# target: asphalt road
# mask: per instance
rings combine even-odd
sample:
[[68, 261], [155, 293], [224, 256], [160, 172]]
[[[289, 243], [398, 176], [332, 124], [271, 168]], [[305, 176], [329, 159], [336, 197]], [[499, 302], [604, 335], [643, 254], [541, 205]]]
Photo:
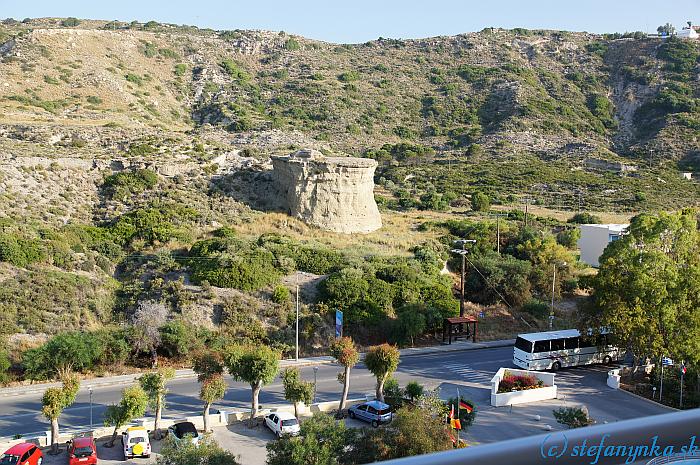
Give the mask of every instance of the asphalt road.
[[[428, 388], [440, 388], [443, 396], [455, 396], [459, 387], [460, 394], [487, 408], [489, 401], [490, 378], [501, 367], [515, 367], [512, 363], [512, 347], [406, 356], [402, 359], [395, 377], [402, 386], [414, 379]], [[668, 412], [664, 408], [606, 387], [607, 367], [588, 367], [562, 370], [557, 376], [560, 395], [565, 395], [567, 402], [588, 404], [592, 415], [607, 422]], [[41, 414], [41, 393], [0, 397], [0, 437], [48, 430], [49, 424]], [[164, 418], [200, 413], [199, 385], [194, 377], [174, 380], [169, 383]], [[75, 403], [64, 411], [60, 419], [61, 428], [76, 428], [89, 425], [91, 409], [87, 383], [84, 381]], [[336, 378], [341, 369], [337, 365], [327, 364], [318, 366], [316, 401], [337, 400], [342, 390]], [[93, 424], [101, 424], [106, 406], [119, 401], [124, 385], [97, 387], [93, 390]], [[248, 408], [250, 404], [250, 386], [229, 380], [229, 389], [224, 399], [213, 406], [219, 409]], [[352, 369], [350, 398], [361, 397], [374, 392], [375, 380], [362, 364]], [[259, 396], [262, 408], [286, 403], [280, 378], [264, 388]], [[311, 382], [314, 378], [314, 367], [302, 367], [302, 377]]]

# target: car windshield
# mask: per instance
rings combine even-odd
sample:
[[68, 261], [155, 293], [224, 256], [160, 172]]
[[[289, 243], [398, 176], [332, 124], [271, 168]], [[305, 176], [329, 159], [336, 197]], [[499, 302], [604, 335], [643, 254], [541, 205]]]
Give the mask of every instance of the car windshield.
[[282, 426], [294, 426], [298, 424], [298, 421], [295, 419], [285, 419], [287, 420], [282, 420]]
[[74, 455], [77, 457], [86, 457], [92, 455], [93, 451], [91, 447], [87, 446], [85, 447], [76, 447], [74, 451]]
[[19, 456], [6, 454], [3, 454], [0, 458], [0, 464], [3, 465], [13, 465], [17, 464], [19, 460]]
[[521, 350], [527, 353], [532, 353], [532, 342], [526, 340], [520, 337], [519, 336], [516, 340], [515, 345], [516, 348]]
[[139, 436], [130, 438], [129, 443], [131, 444], [135, 444], [143, 442], [146, 442], [146, 438], [144, 437], [137, 437]]

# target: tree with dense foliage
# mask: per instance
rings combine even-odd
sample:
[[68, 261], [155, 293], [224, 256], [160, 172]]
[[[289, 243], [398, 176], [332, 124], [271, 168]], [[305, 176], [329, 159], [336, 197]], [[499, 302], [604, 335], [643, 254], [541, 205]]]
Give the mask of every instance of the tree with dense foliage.
[[359, 360], [359, 354], [355, 345], [350, 337], [345, 336], [334, 341], [330, 348], [330, 353], [335, 359], [344, 369], [343, 373], [339, 374], [339, 379], [343, 385], [343, 389], [339, 406], [338, 415], [340, 416], [345, 408], [347, 397], [350, 387], [350, 374], [351, 368], [355, 366]]
[[64, 372], [62, 376], [62, 386], [48, 388], [44, 393], [42, 400], [42, 413], [51, 423], [51, 453], [56, 455], [59, 451], [58, 445], [59, 425], [59, 417], [63, 410], [74, 403], [80, 384], [78, 377], [68, 372]]
[[0, 349], [0, 385], [6, 384], [9, 380], [8, 370], [11, 368], [11, 364], [8, 352], [4, 349]]
[[397, 313], [397, 318], [394, 323], [395, 327], [396, 338], [399, 342], [404, 343], [410, 340], [410, 345], [413, 346], [415, 338], [423, 334], [426, 329], [426, 318], [420, 310], [420, 306], [412, 305], [401, 307]]
[[599, 224], [602, 222], [600, 217], [587, 212], [582, 212], [576, 214], [566, 221], [569, 223], [578, 224]]
[[532, 271], [532, 264], [526, 260], [521, 260], [506, 254], [500, 255], [495, 252], [491, 251], [469, 258], [473, 266], [467, 267], [465, 279], [465, 292], [471, 301], [486, 305], [490, 305], [505, 300], [509, 306], [517, 306], [527, 301], [531, 296], [531, 286], [529, 278]]
[[122, 390], [122, 398], [119, 403], [108, 406], [105, 412], [104, 419], [105, 426], [115, 426], [110, 440], [105, 447], [113, 447], [117, 436], [118, 429], [122, 427], [137, 417], [144, 416], [149, 402], [148, 394], [139, 385], [133, 385]]
[[184, 441], [176, 442], [172, 440], [166, 440], [157, 461], [157, 465], [240, 465], [233, 453], [221, 448], [211, 437], [205, 436], [196, 444], [190, 441]]
[[223, 376], [218, 374], [208, 378], [202, 382], [200, 390], [200, 398], [204, 403], [203, 415], [204, 431], [206, 432], [210, 431], [209, 424], [210, 408], [213, 403], [223, 398], [228, 388], [228, 386]]
[[411, 402], [415, 401], [418, 398], [423, 395], [424, 391], [424, 387], [416, 381], [410, 381], [406, 386], [404, 390], [407, 396]]
[[267, 444], [267, 465], [335, 465], [353, 462], [346, 459], [351, 458], [350, 452], [352, 433], [342, 421], [336, 421], [332, 417], [322, 413], [315, 413], [313, 417], [301, 423], [299, 437], [284, 436], [278, 441], [272, 441]]
[[138, 378], [139, 384], [146, 393], [148, 397], [150, 408], [155, 412], [154, 427], [153, 432], [156, 439], [161, 439], [159, 427], [165, 402], [165, 397], [168, 391], [166, 386], [168, 381], [174, 378], [176, 372], [171, 368], [162, 368], [157, 371], [145, 374]]
[[282, 373], [282, 379], [284, 390], [285, 399], [293, 403], [295, 416], [298, 418], [298, 405], [301, 401], [307, 406], [311, 404], [313, 399], [313, 395], [315, 387], [313, 383], [302, 380], [301, 377], [299, 368], [295, 367], [291, 367], [285, 369]]
[[658, 34], [661, 35], [665, 35], [670, 36], [674, 34], [675, 32], [675, 28], [672, 24], [667, 22], [666, 24], [662, 25], [660, 25], [657, 29]]
[[215, 402], [223, 398], [228, 387], [223, 377], [224, 366], [221, 356], [218, 352], [210, 351], [206, 351], [199, 354], [194, 358], [193, 365], [193, 369], [198, 376], [198, 380], [201, 384], [200, 393], [200, 398], [204, 403], [203, 417], [204, 419], [204, 430], [208, 432], [210, 406]]
[[30, 379], [38, 380], [49, 379], [54, 377], [67, 369], [80, 372], [92, 368], [100, 358], [104, 350], [103, 342], [89, 333], [79, 332], [66, 332], [55, 336], [50, 339], [42, 346], [28, 350], [22, 355], [22, 362], [26, 376]]
[[471, 204], [472, 210], [481, 212], [490, 210], [490, 199], [485, 193], [481, 192], [475, 192], [471, 197]]
[[250, 384], [252, 393], [251, 404], [251, 420], [256, 417], [259, 407], [259, 393], [263, 386], [272, 382], [277, 374], [279, 369], [280, 353], [272, 348], [265, 346], [232, 346], [227, 349], [225, 359], [225, 365], [230, 375], [237, 381], [246, 382]]
[[400, 352], [396, 347], [388, 344], [383, 344], [370, 347], [365, 356], [364, 362], [368, 369], [375, 377], [377, 381], [376, 390], [376, 398], [383, 402], [384, 400], [384, 384], [388, 377], [397, 369], [400, 359]]
[[637, 358], [650, 357], [655, 360], [664, 355], [697, 366], [700, 362], [700, 279], [700, 233], [698, 229], [698, 211], [689, 209], [676, 213], [642, 214], [633, 218], [627, 231], [620, 239], [609, 244], [600, 258], [599, 272], [593, 281], [594, 292], [588, 316], [584, 324], [591, 327], [608, 327], [622, 346], [628, 347]]

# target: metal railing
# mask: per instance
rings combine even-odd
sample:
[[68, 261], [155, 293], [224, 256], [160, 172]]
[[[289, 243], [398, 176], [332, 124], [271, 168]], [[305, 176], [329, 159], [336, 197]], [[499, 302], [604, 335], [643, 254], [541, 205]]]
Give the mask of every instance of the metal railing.
[[[689, 459], [692, 452], [700, 453], [700, 409], [689, 410], [588, 427], [555, 432], [450, 451], [387, 461], [382, 465], [546, 465], [613, 465], [635, 463], [645, 463], [661, 457], [685, 453]], [[688, 453], [691, 446], [696, 448]]]

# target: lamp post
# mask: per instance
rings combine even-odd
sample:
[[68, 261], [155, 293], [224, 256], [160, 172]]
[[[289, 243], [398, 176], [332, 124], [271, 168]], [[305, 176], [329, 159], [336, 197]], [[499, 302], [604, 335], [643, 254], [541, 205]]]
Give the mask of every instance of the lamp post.
[[299, 359], [299, 275], [297, 270], [296, 279], [296, 343], [295, 360], [298, 361]]
[[312, 403], [315, 403], [316, 394], [317, 390], [317, 373], [319, 369], [318, 365], [313, 367], [314, 375], [314, 382], [313, 399]]
[[451, 252], [456, 254], [461, 255], [462, 259], [461, 266], [460, 289], [460, 311], [459, 316], [462, 317], [464, 316], [464, 306], [465, 302], [464, 293], [465, 269], [466, 254], [468, 253], [465, 247], [467, 243], [476, 243], [476, 240], [464, 239], [460, 239], [453, 242], [458, 245], [461, 245], [461, 249], [452, 249]]
[[552, 286], [551, 303], [549, 319], [549, 327], [550, 331], [553, 327], [554, 313], [554, 301], [555, 293], [556, 273], [557, 265], [562, 266], [566, 266], [566, 262], [553, 262], [553, 279]]
[[88, 387], [89, 394], [89, 398], [90, 410], [89, 409], [90, 415], [90, 429], [92, 429], [93, 423], [93, 390], [92, 385]]

